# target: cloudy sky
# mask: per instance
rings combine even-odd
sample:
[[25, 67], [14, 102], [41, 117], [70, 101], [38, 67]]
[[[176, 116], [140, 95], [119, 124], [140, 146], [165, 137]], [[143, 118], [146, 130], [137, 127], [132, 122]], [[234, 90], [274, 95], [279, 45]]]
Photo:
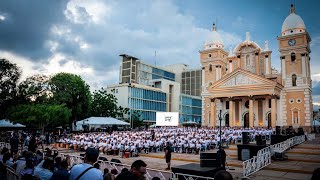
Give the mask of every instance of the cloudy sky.
[[[6, 58], [20, 66], [23, 71], [23, 78], [32, 75], [41, 73], [50, 75], [59, 72], [67, 72], [79, 74], [87, 81], [91, 88], [95, 89], [118, 83], [119, 77], [120, 54], [125, 53], [137, 57], [150, 64], [165, 65], [180, 63], [188, 64], [192, 68], [199, 67], [199, 51], [210, 35], [212, 23], [216, 22], [218, 31], [221, 33], [227, 52], [245, 39], [245, 32], [250, 31], [251, 39], [263, 47], [264, 41], [268, 40], [272, 55], [273, 68], [280, 69], [278, 46], [276, 37], [280, 35], [283, 21], [289, 14], [290, 5], [294, 0], [261, 0], [257, 1], [251, 0], [230, 0], [226, 1], [218, 0], [113, 0], [30, 0], [26, 1], [16, 0], [0, 1], [0, 58]], [[320, 103], [320, 10], [320, 0], [295, 0], [296, 6], [296, 11], [303, 19], [312, 39], [311, 48], [311, 68], [312, 72], [314, 101]]]

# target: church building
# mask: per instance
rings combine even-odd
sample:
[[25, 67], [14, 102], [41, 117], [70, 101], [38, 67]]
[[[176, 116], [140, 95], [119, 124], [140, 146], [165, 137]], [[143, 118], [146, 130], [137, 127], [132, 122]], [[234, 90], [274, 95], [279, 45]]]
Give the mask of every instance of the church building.
[[212, 127], [219, 126], [219, 118], [221, 115], [222, 121], [222, 126], [239, 127], [271, 127], [282, 126], [284, 127], [293, 126], [293, 128], [303, 127], [305, 129], [309, 129], [312, 123], [312, 85], [310, 69], [310, 44], [311, 40], [303, 20], [295, 11], [294, 5], [291, 4], [290, 13], [284, 21], [282, 25], [281, 35], [277, 37], [279, 47], [280, 57], [275, 61], [281, 61], [281, 68], [280, 72], [272, 68], [271, 52], [266, 41], [263, 48], [250, 39], [250, 34], [247, 32], [245, 41], [237, 45], [235, 49], [228, 52], [224, 49], [223, 40], [217, 31], [215, 23], [213, 25], [211, 39], [204, 44], [204, 49], [200, 51], [200, 61], [202, 65], [202, 125]]

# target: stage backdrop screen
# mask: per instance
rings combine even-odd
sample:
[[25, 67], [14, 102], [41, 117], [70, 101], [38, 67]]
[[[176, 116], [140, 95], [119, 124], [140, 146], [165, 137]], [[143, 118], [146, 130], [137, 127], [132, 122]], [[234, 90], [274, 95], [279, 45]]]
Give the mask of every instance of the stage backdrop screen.
[[156, 125], [159, 126], [178, 126], [179, 122], [179, 112], [156, 112]]

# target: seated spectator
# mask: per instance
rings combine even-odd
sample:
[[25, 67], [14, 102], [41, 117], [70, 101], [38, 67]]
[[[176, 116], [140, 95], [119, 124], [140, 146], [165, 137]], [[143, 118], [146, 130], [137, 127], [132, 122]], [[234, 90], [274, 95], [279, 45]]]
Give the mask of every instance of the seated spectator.
[[[0, 158], [0, 162], [1, 160], [3, 163], [3, 157], [5, 153], [9, 151], [9, 149], [5, 147], [1, 150]], [[4, 163], [5, 163], [6, 162], [4, 162]]]
[[320, 168], [318, 168], [314, 170], [313, 173], [311, 180], [319, 180], [320, 178]]
[[118, 173], [117, 169], [112, 169], [111, 172], [111, 174], [115, 175], [114, 176], [118, 175]]
[[214, 177], [214, 180], [233, 180], [233, 179], [232, 175], [228, 172], [224, 170], [221, 170], [217, 172]]
[[40, 178], [42, 180], [50, 180], [53, 174], [51, 170], [53, 169], [53, 164], [54, 164], [52, 160], [50, 159], [46, 159], [44, 160], [36, 166], [34, 170], [34, 174], [32, 174], [36, 177]]
[[100, 164], [96, 162], [93, 166], [94, 168], [99, 169], [100, 169]]
[[67, 160], [63, 160], [63, 162], [62, 160], [59, 166], [59, 169], [53, 173], [52, 178], [51, 180], [69, 180], [70, 173], [68, 171], [68, 164]]
[[99, 155], [99, 151], [93, 148], [88, 148], [84, 157], [84, 163], [75, 165], [71, 170], [70, 173], [70, 179], [75, 180], [73, 179], [84, 180], [88, 180], [86, 179], [95, 180], [102, 180], [103, 178], [102, 172], [99, 170], [93, 167], [93, 165], [97, 160]]
[[34, 160], [31, 158], [27, 159], [26, 160], [26, 164], [24, 165], [26, 165], [24, 169], [21, 170], [19, 176], [20, 174], [21, 180], [23, 180], [30, 179], [30, 175], [32, 178], [33, 174], [34, 170], [33, 171], [34, 167]]
[[11, 167], [13, 167], [14, 163], [13, 164], [13, 159], [10, 153], [11, 152], [6, 152], [3, 156], [3, 162], [6, 166]]
[[140, 180], [138, 179], [144, 178], [144, 176], [146, 173], [146, 168], [147, 164], [143, 161], [141, 160], [137, 160], [132, 163], [130, 171], [126, 171], [121, 173], [117, 176], [115, 180]]

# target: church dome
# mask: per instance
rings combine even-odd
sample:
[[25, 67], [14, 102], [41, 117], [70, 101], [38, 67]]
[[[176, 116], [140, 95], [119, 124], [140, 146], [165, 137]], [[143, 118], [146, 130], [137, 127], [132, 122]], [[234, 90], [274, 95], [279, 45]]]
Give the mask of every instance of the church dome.
[[211, 33], [209, 35], [208, 39], [205, 43], [204, 48], [206, 49], [223, 48], [224, 48], [223, 41], [221, 37], [219, 32], [216, 31], [216, 26], [217, 25], [213, 24], [213, 28]]
[[290, 14], [285, 20], [282, 25], [282, 36], [284, 36], [298, 33], [305, 32], [306, 30], [306, 28], [304, 22], [300, 16], [296, 14], [295, 15], [295, 10], [293, 5], [291, 5]]

